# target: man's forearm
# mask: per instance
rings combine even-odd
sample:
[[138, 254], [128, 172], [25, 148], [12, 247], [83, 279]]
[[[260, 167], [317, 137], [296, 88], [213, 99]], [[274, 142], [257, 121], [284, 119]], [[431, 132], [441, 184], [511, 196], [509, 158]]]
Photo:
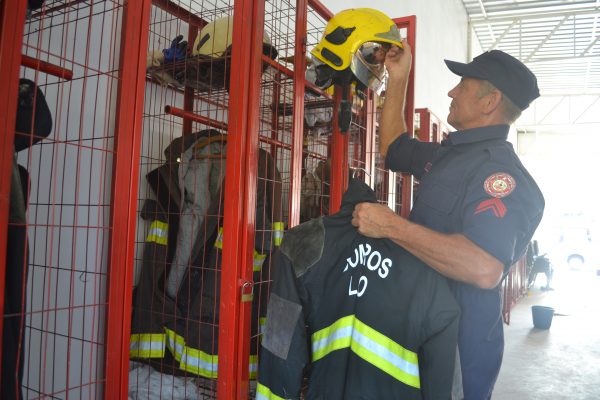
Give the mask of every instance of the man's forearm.
[[416, 224], [398, 216], [398, 220], [388, 226], [386, 236], [401, 246], [446, 277], [459, 281], [471, 284], [484, 289], [491, 289], [498, 285], [503, 273], [504, 268], [501, 262], [472, 242], [462, 234], [448, 234], [440, 233], [420, 225]]
[[406, 126], [404, 110], [408, 80], [408, 76], [402, 76], [389, 79], [387, 85], [384, 104], [380, 121], [379, 129], [380, 143], [380, 152], [384, 158], [390, 145], [398, 136], [406, 131]]

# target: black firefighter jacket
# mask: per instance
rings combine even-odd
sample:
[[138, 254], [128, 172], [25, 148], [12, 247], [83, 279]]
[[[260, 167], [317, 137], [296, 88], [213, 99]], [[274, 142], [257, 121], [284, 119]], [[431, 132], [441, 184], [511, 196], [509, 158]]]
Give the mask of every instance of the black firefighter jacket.
[[[343, 199], [341, 211], [334, 215], [311, 220], [288, 231], [272, 266], [273, 280], [259, 365], [257, 399], [299, 399], [302, 390], [306, 399], [450, 399], [457, 341], [459, 309], [444, 278], [402, 248], [387, 239], [372, 239], [361, 235], [351, 223], [353, 207], [360, 202], [376, 202], [375, 193], [363, 182], [352, 180]], [[308, 386], [303, 389], [303, 375], [308, 375]]]

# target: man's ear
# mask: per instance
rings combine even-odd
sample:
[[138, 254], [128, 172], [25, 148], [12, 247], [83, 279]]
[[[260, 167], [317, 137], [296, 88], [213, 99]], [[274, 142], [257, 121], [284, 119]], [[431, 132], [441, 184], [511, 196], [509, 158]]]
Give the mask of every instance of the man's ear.
[[485, 101], [483, 105], [483, 112], [486, 114], [490, 114], [497, 110], [499, 110], [501, 106], [503, 95], [498, 89], [494, 89], [487, 94], [484, 99]]

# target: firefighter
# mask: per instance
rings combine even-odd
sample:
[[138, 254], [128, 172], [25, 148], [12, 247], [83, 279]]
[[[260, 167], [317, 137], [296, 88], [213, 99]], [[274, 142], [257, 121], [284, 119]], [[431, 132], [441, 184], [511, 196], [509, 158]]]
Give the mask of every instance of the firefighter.
[[447, 95], [452, 98], [447, 122], [457, 130], [441, 143], [423, 143], [408, 136], [404, 116], [404, 103], [412, 57], [410, 47], [404, 42], [404, 49], [394, 46], [387, 52], [385, 62], [389, 75], [384, 106], [380, 122], [380, 152], [391, 170], [411, 173], [421, 182], [409, 219], [404, 219], [383, 205], [363, 203], [355, 207], [353, 223], [366, 236], [390, 239], [404, 247], [434, 269], [451, 279], [454, 294], [462, 310], [459, 329], [459, 351], [464, 398], [470, 400], [490, 399], [500, 369], [504, 344], [501, 314], [501, 280], [512, 264], [522, 256], [543, 215], [544, 198], [535, 181], [524, 167], [507, 139], [509, 127], [539, 94], [536, 77], [525, 65], [508, 54], [498, 50], [487, 51], [467, 64], [445, 60], [449, 69], [461, 77], [461, 81]]

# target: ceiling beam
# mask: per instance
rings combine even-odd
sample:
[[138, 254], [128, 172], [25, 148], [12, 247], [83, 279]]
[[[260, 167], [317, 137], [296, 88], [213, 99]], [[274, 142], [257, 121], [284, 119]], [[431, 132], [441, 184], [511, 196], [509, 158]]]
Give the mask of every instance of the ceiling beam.
[[587, 60], [591, 60], [600, 58], [600, 55], [580, 55], [576, 56], [555, 57], [551, 58], [543, 58], [535, 59], [527, 61], [528, 65], [545, 63], [547, 62], [570, 61]]
[[528, 12], [524, 9], [522, 13], [516, 13], [512, 15], [489, 15], [485, 17], [470, 17], [468, 20], [474, 24], [484, 24], [502, 22], [508, 22], [512, 21], [516, 18], [523, 20], [542, 19], [546, 19], [554, 17], [564, 17], [600, 14], [600, 6], [588, 7], [590, 6], [566, 11], [552, 11]]
[[570, 18], [569, 16], [565, 16], [539, 44], [536, 47], [529, 55], [524, 61], [524, 63], [525, 63], [529, 62], [532, 58], [543, 46], [545, 44], [550, 40], [555, 32], [559, 30], [562, 25]]
[[515, 19], [511, 24], [511, 25], [506, 28], [506, 29], [495, 41], [488, 49], [488, 51], [495, 49], [496, 47], [500, 42], [506, 35], [507, 33], [511, 31], [511, 30], [516, 24], [520, 22], [520, 20], [519, 19]]
[[583, 52], [581, 52], [579, 56], [581, 57], [586, 55], [593, 47], [598, 41], [600, 39], [600, 35], [599, 35], [597, 36], [596, 36], [595, 40], [593, 40]]

